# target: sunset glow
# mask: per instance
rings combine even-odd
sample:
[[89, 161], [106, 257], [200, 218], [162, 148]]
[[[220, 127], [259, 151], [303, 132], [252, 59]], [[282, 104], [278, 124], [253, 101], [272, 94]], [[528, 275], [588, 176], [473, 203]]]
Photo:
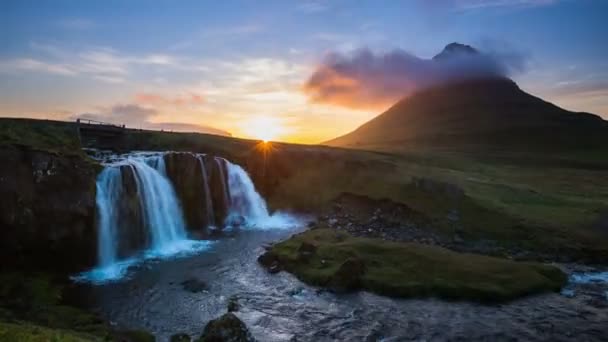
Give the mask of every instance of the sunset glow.
[[246, 138], [251, 138], [268, 142], [279, 138], [285, 135], [287, 131], [278, 118], [266, 116], [257, 117], [247, 120], [243, 126], [243, 132]]
[[[376, 116], [437, 73], [426, 63], [449, 42], [458, 41], [489, 51], [509, 68], [507, 75], [525, 90], [568, 109], [608, 116], [608, 90], [604, 70], [608, 50], [601, 40], [605, 35], [606, 3], [589, 1], [486, 1], [447, 1], [428, 6], [422, 1], [392, 2], [379, 7], [373, 2], [268, 2], [230, 3], [220, 6], [205, 2], [190, 2], [179, 7], [169, 3], [156, 4], [144, 12], [139, 11], [142, 3], [136, 0], [98, 12], [89, 2], [64, 2], [60, 1], [33, 6], [27, 2], [10, 1], [0, 15], [5, 40], [0, 58], [0, 116], [41, 118], [71, 121], [81, 117], [146, 129], [213, 133], [245, 138], [303, 143], [320, 143], [344, 134]], [[573, 16], [573, 31], [564, 26], [560, 14]], [[113, 21], [129, 16], [129, 20]], [[482, 35], [477, 28], [485, 27]], [[534, 30], [538, 26], [548, 30]]]

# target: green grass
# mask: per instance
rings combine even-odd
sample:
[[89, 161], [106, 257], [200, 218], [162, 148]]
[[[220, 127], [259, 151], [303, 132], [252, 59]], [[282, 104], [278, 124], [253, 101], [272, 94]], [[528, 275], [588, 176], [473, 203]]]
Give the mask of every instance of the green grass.
[[25, 119], [0, 119], [0, 146], [5, 145], [17, 145], [26, 146], [35, 149], [59, 153], [72, 154], [81, 154], [80, 144], [77, 133], [76, 127], [73, 123], [57, 121]]
[[[347, 260], [359, 260], [363, 262], [366, 270], [362, 275], [360, 284], [361, 288], [384, 295], [403, 297], [423, 297], [434, 296], [451, 300], [467, 300], [485, 302], [502, 302], [535, 293], [559, 290], [566, 282], [566, 275], [555, 267], [540, 264], [517, 262], [486, 256], [456, 253], [442, 248], [410, 243], [395, 243], [372, 239], [353, 237], [345, 233], [327, 229], [314, 229], [294, 236], [287, 240], [273, 246], [270, 252], [277, 256], [282, 266], [302, 280], [313, 285], [325, 286], [334, 283], [339, 268]], [[308, 261], [301, 261], [298, 250], [303, 242], [316, 246], [316, 251]]]
[[103, 339], [95, 336], [62, 329], [53, 329], [28, 323], [10, 323], [0, 322], [0, 341], [39, 342], [74, 342], [97, 341], [102, 341]]
[[62, 276], [45, 273], [31, 273], [5, 272], [0, 275], [0, 341], [112, 341], [151, 342], [155, 341], [155, 337], [146, 331], [140, 330], [117, 330], [113, 328], [105, 321], [96, 315], [78, 307], [67, 304], [64, 299], [66, 279]]

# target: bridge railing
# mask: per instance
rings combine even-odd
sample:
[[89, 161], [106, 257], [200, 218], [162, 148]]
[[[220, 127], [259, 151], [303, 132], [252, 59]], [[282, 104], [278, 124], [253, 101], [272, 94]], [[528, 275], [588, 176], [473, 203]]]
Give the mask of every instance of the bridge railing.
[[85, 119], [80, 118], [76, 119], [77, 124], [96, 125], [110, 126], [114, 127], [123, 128], [127, 127], [123, 124], [124, 125], [118, 125], [111, 123], [104, 122], [90, 119]]

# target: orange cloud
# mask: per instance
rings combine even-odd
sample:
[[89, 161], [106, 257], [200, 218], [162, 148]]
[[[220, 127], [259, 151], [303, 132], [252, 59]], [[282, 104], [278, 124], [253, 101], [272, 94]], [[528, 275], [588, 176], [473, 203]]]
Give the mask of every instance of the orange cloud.
[[507, 77], [510, 73], [523, 69], [525, 62], [523, 56], [513, 53], [480, 52], [467, 45], [451, 43], [441, 53], [431, 59], [421, 58], [398, 49], [378, 54], [368, 49], [362, 49], [347, 53], [330, 53], [316, 69], [304, 85], [302, 89], [312, 102], [336, 105], [354, 109], [382, 109], [419, 90], [447, 82], [459, 81], [464, 79], [494, 77]]
[[185, 95], [170, 96], [153, 93], [137, 93], [134, 98], [137, 103], [145, 105], [164, 106], [194, 106], [201, 105], [205, 103], [203, 96], [194, 93], [190, 93]]

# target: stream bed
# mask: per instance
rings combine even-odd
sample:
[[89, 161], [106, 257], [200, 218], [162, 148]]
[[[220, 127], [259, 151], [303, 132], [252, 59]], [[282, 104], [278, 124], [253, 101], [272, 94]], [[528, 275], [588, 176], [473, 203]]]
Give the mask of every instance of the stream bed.
[[[299, 230], [294, 229], [257, 230], [252, 229], [232, 232], [212, 243], [211, 247], [198, 255], [154, 262], [145, 262], [121, 281], [92, 286], [89, 295], [90, 306], [120, 328], [143, 329], [154, 333], [159, 341], [168, 341], [171, 335], [184, 332], [194, 337], [199, 337], [207, 322], [225, 313], [231, 296], [237, 296], [240, 309], [235, 313], [245, 322], [257, 341], [402, 341], [415, 340], [434, 341], [459, 340], [500, 341], [504, 340], [555, 341], [565, 340], [600, 341], [608, 339], [608, 283], [602, 279], [604, 273], [572, 274], [572, 282], [561, 292], [528, 297], [506, 304], [490, 306], [463, 302], [450, 302], [434, 299], [394, 299], [365, 292], [337, 295], [304, 284], [288, 273], [268, 274], [256, 261], [266, 244], [284, 239]], [[566, 270], [581, 269], [574, 266], [564, 266]], [[201, 285], [194, 289], [186, 285], [194, 283]]]

